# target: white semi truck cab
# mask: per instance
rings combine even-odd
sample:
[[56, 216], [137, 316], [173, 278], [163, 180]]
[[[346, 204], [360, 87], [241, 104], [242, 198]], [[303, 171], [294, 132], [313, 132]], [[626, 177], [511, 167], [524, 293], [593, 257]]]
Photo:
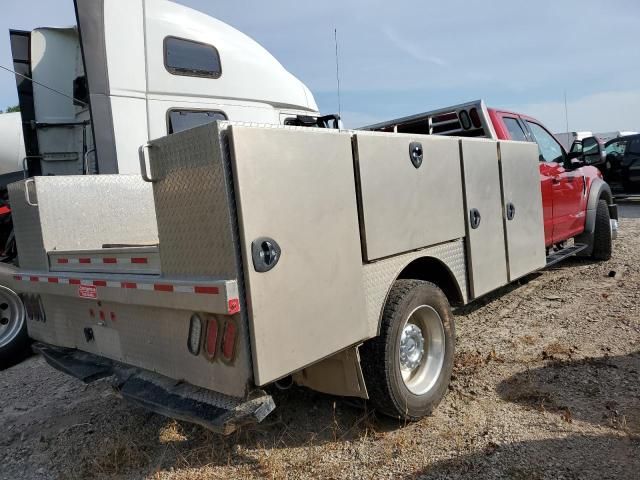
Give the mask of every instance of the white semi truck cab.
[[305, 85], [291, 74], [268, 52], [251, 38], [218, 20], [178, 4], [163, 0], [76, 0], [77, 28], [39, 28], [30, 32], [12, 30], [11, 40], [15, 70], [23, 76], [17, 77], [19, 95], [27, 149], [29, 174], [36, 175], [104, 174], [138, 174], [137, 147], [151, 140], [214, 120], [246, 121], [273, 124], [314, 123], [319, 115], [313, 95]]

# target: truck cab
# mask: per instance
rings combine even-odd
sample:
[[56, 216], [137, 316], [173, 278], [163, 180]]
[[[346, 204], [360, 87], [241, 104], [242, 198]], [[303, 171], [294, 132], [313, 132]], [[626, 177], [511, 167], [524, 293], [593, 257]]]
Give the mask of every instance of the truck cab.
[[585, 229], [587, 193], [593, 180], [602, 178], [600, 171], [592, 166], [587, 166], [578, 161], [572, 161], [564, 148], [552, 133], [537, 119], [518, 113], [494, 109], [487, 109], [499, 139], [536, 142], [539, 148], [540, 156], [539, 160], [545, 229], [545, 241], [548, 246], [562, 242], [579, 234]]
[[574, 239], [578, 246], [565, 250], [567, 254], [581, 249], [580, 254], [592, 253], [593, 225], [599, 199], [607, 202], [613, 238], [617, 230], [617, 212], [611, 191], [597, 168], [586, 164], [581, 152], [568, 153], [555, 136], [537, 119], [518, 113], [500, 109], [488, 108], [483, 100], [470, 102], [367, 126], [361, 129], [387, 132], [431, 134], [529, 142], [537, 143], [539, 151], [539, 164], [544, 220], [545, 244], [550, 254], [565, 248], [568, 240]]

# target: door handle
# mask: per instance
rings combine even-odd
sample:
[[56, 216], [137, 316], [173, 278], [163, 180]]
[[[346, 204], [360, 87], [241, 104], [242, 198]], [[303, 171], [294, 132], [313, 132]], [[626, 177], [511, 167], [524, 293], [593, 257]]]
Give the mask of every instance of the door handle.
[[552, 183], [555, 184], [559, 184], [560, 182], [560, 176], [553, 176], [552, 179]]

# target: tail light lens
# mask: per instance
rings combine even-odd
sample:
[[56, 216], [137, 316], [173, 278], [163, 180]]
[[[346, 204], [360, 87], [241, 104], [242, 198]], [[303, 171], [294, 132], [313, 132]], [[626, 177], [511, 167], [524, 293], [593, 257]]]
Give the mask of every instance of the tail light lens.
[[235, 324], [232, 320], [227, 320], [224, 330], [222, 341], [222, 354], [225, 360], [230, 361], [233, 359], [235, 352], [235, 346], [236, 340], [237, 328]]
[[217, 349], [218, 337], [218, 322], [216, 317], [209, 317], [207, 324], [207, 331], [205, 343], [205, 355], [211, 360], [215, 357]]
[[203, 324], [202, 320], [199, 315], [195, 314], [191, 316], [188, 338], [188, 348], [191, 354], [196, 356], [200, 354], [201, 342], [202, 336]]

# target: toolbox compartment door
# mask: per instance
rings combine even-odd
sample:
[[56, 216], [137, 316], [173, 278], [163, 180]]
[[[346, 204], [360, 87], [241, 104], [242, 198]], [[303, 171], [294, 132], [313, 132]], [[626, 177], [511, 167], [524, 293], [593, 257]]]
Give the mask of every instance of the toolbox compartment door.
[[497, 144], [495, 141], [475, 139], [461, 139], [461, 146], [465, 200], [467, 239], [467, 251], [471, 298], [476, 298], [507, 283], [507, 272], [500, 175]]
[[509, 281], [513, 281], [533, 271], [543, 268], [546, 263], [544, 231], [541, 193], [539, 177], [539, 169], [538, 148], [536, 144], [531, 142], [515, 142], [510, 141], [499, 143], [505, 226], [509, 277]]
[[[263, 385], [300, 369], [367, 338], [367, 328], [358, 219], [352, 155], [351, 135], [347, 132], [264, 128], [232, 125], [230, 140], [250, 325], [255, 383]], [[253, 247], [258, 246], [257, 259], [265, 241], [280, 251], [268, 272], [254, 263]]]
[[[363, 249], [366, 260], [371, 261], [464, 237], [464, 228], [459, 143], [457, 139], [433, 136], [359, 132], [356, 137], [355, 149], [358, 168], [358, 181], [362, 215]], [[414, 165], [411, 158], [412, 148], [421, 149], [420, 162]]]

